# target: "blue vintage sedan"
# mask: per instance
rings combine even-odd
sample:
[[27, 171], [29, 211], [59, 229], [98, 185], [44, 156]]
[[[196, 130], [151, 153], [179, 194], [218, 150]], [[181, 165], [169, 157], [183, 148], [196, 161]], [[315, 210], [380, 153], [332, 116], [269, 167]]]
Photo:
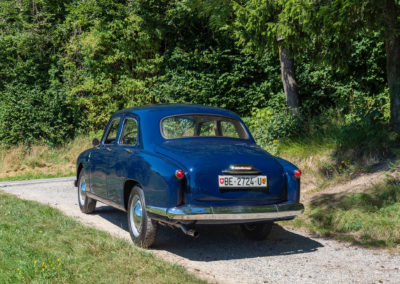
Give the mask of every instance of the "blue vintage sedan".
[[186, 235], [197, 236], [195, 224], [240, 224], [244, 234], [253, 239], [264, 239], [270, 232], [274, 221], [292, 219], [303, 212], [304, 208], [299, 201], [301, 172], [297, 167], [285, 160], [274, 156], [257, 146], [249, 131], [239, 116], [230, 111], [218, 108], [184, 104], [163, 104], [146, 106], [122, 110], [111, 116], [101, 140], [94, 139], [92, 148], [81, 153], [77, 160], [77, 182], [79, 207], [84, 214], [94, 212], [97, 200], [127, 212], [129, 229], [133, 242], [139, 246], [148, 247], [154, 243], [159, 224], [180, 228]]

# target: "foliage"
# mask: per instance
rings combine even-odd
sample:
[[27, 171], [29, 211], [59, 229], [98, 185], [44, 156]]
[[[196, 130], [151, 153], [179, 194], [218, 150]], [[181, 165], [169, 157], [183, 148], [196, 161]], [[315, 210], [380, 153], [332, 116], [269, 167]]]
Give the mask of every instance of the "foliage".
[[68, 8], [68, 14], [64, 28], [68, 32], [70, 39], [65, 46], [66, 54], [63, 60], [65, 70], [64, 77], [70, 101], [75, 101], [83, 112], [88, 126], [99, 128], [103, 127], [111, 113], [123, 108], [141, 105], [155, 102], [154, 97], [150, 96], [149, 88], [153, 83], [160, 57], [156, 52], [157, 44], [141, 27], [143, 21], [141, 17], [132, 12], [134, 4], [115, 1], [104, 0], [102, 1], [75, 1]]
[[77, 109], [66, 101], [65, 95], [62, 91], [54, 90], [43, 90], [38, 86], [30, 85], [17, 84], [13, 85], [7, 85], [4, 91], [0, 91], [0, 105], [2, 106], [0, 110], [0, 141], [8, 145], [16, 144], [21, 142], [27, 145], [37, 142], [45, 142], [52, 145], [64, 144], [75, 136], [76, 132], [76, 128], [80, 128]]
[[[297, 129], [292, 129], [299, 121], [287, 115], [280, 103], [282, 90], [276, 46], [276, 38], [282, 36], [296, 52], [296, 70], [302, 113], [302, 126], [308, 131], [318, 128], [317, 121], [322, 125], [333, 117], [325, 115], [335, 109], [335, 118], [345, 123], [349, 134], [355, 129], [369, 129], [368, 137], [372, 136], [374, 131], [382, 127], [382, 118], [374, 119], [368, 109], [384, 97], [386, 107], [379, 107], [376, 112], [385, 111], [385, 120], [388, 112], [384, 42], [385, 32], [373, 20], [377, 12], [382, 13], [381, 1], [367, 1], [363, 10], [350, 1], [334, 1], [341, 9], [335, 10], [322, 0], [314, 7], [311, 2], [298, 0], [198, 1], [113, 0], [23, 1], [3, 0], [0, 11], [0, 144], [28, 144], [45, 142], [51, 145], [61, 144], [84, 131], [102, 129], [110, 114], [121, 108], [160, 102], [187, 102], [224, 107], [246, 116], [264, 113], [269, 119], [254, 118], [265, 130], [255, 135], [266, 145], [275, 139], [296, 136]], [[362, 23], [363, 28], [351, 30], [348, 15], [354, 15], [356, 22]], [[325, 28], [317, 32], [318, 26]]]
[[357, 105], [359, 99], [363, 97], [368, 98], [381, 97], [387, 95], [385, 84], [386, 71], [384, 67], [386, 59], [384, 51], [384, 43], [380, 41], [378, 33], [365, 32], [357, 37], [349, 40], [349, 42], [352, 46], [352, 52], [347, 58], [347, 65], [340, 68], [336, 65], [331, 65], [319, 60], [320, 53], [314, 45], [304, 51], [300, 59], [302, 63], [297, 65], [297, 77], [300, 88], [300, 96], [302, 100], [302, 108], [304, 113], [309, 117], [313, 117], [322, 113], [332, 107], [343, 115], [351, 113]]
[[244, 1], [234, 1], [232, 6], [235, 14], [235, 19], [232, 24], [232, 28], [239, 43], [247, 50], [258, 50], [263, 52], [267, 49], [274, 50], [279, 46], [291, 47], [298, 53], [307, 40], [307, 34], [302, 23], [308, 21], [307, 10], [304, 1], [288, 0], [246, 0]]
[[283, 138], [289, 138], [299, 134], [301, 131], [301, 117], [290, 112], [289, 108], [284, 105], [284, 93], [275, 95], [281, 99], [275, 101], [275, 104], [272, 104], [273, 100], [270, 100], [271, 104], [265, 108], [259, 109], [255, 108], [252, 112], [252, 118], [250, 121], [250, 128], [254, 137], [259, 145], [268, 148], [274, 152], [276, 151], [276, 144]]
[[273, 91], [280, 90], [279, 73], [276, 62], [273, 58], [267, 56], [260, 58], [250, 54], [241, 54], [234, 50], [225, 49], [221, 50], [208, 49], [202, 50], [186, 51], [176, 48], [169, 58], [167, 58], [165, 64], [165, 74], [159, 78], [158, 84], [153, 89], [153, 91], [161, 102], [181, 102], [192, 103], [216, 106], [233, 110], [242, 115], [248, 115], [251, 107], [262, 107], [267, 105], [268, 99], [274, 97]]
[[64, 3], [51, 1], [12, 1], [6, 0], [1, 3], [0, 16], [0, 140], [3, 144], [14, 144], [23, 143], [28, 144], [44, 141], [52, 145], [61, 143], [73, 137], [80, 126], [77, 120], [77, 111], [73, 103], [66, 102], [65, 93], [59, 81], [60, 71], [57, 66], [60, 46], [60, 36], [52, 27], [61, 23], [64, 19]]

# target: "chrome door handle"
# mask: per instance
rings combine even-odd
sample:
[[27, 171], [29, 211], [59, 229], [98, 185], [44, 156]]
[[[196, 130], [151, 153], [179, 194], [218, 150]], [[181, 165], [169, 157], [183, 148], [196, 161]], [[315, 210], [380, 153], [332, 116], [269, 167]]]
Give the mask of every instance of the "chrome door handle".
[[111, 148], [107, 147], [106, 149], [109, 153], [111, 150]]

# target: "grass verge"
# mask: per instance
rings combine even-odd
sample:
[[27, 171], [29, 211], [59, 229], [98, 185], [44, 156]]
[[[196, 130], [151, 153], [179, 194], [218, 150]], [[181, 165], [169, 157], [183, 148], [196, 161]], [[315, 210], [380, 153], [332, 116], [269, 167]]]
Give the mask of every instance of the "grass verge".
[[10, 148], [0, 147], [0, 181], [11, 180], [20, 180], [44, 178], [72, 176], [75, 174], [76, 160], [79, 154], [83, 151], [91, 147], [91, 139], [88, 137], [80, 136], [63, 146], [56, 148], [45, 145], [36, 145], [28, 148], [21, 146], [14, 146]]
[[313, 199], [306, 207], [305, 213], [289, 223], [288, 224], [296, 228], [303, 228], [312, 233], [324, 236], [332, 237], [336, 239], [349, 241], [359, 245], [370, 247], [400, 248], [400, 179], [389, 178], [386, 182], [370, 187], [366, 191], [361, 193], [341, 194], [328, 194], [320, 195]]
[[26, 282], [33, 283], [204, 283], [188, 273], [183, 268], [155, 258], [149, 253], [139, 249], [127, 242], [112, 237], [108, 234], [82, 225], [71, 218], [65, 216], [59, 211], [35, 202], [21, 200], [11, 195], [0, 193], [0, 283]]

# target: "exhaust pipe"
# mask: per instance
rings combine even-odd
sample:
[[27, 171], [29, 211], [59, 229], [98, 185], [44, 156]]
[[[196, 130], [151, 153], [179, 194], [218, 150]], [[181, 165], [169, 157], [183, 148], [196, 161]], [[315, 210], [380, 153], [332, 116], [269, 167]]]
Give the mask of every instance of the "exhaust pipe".
[[196, 230], [186, 228], [184, 225], [180, 224], [179, 223], [179, 228], [181, 229], [183, 233], [192, 237], [196, 238], [200, 235], [199, 234]]

